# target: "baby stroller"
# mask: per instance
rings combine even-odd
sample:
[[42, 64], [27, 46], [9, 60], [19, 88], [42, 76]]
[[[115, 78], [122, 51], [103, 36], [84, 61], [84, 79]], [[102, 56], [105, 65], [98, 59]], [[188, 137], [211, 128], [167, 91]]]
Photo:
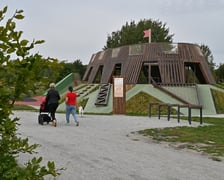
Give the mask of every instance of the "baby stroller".
[[40, 105], [39, 115], [38, 118], [38, 122], [40, 125], [44, 125], [45, 121], [48, 125], [50, 121], [51, 123], [51, 117], [49, 116], [49, 112], [46, 101], [46, 97], [44, 96]]

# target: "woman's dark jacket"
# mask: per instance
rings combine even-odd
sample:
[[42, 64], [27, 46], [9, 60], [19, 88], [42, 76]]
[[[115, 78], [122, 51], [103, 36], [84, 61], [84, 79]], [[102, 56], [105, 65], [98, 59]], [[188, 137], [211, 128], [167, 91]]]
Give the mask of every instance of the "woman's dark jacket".
[[53, 89], [50, 89], [47, 94], [46, 99], [47, 104], [50, 105], [48, 104], [53, 104], [58, 103], [59, 99], [60, 101], [60, 96], [57, 90]]

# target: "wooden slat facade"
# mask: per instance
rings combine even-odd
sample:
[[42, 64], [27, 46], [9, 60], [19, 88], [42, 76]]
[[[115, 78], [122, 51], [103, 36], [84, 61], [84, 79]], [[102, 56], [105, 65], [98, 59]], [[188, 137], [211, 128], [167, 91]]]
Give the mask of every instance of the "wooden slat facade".
[[[89, 83], [112, 83], [112, 77], [115, 75], [119, 75], [125, 77], [125, 84], [137, 84], [139, 79], [140, 74], [144, 63], [148, 63], [148, 67], [154, 66], [158, 66], [158, 74], [160, 74], [160, 83], [169, 84], [182, 84], [186, 82], [185, 67], [187, 66], [194, 67], [195, 73], [200, 81], [199, 84], [214, 84], [215, 82], [214, 78], [205, 59], [200, 50], [199, 46], [194, 44], [184, 43], [171, 44], [163, 43], [148, 43], [144, 44], [140, 44], [120, 47], [99, 52], [93, 55], [90, 62], [84, 75], [83, 80]], [[119, 74], [115, 74], [116, 67], [121, 67]]]

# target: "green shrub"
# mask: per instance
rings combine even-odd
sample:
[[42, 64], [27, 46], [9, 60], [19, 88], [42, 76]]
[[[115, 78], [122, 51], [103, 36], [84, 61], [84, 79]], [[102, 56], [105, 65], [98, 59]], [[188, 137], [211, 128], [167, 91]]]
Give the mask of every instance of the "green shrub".
[[[34, 41], [29, 44], [29, 40], [21, 39], [22, 31], [15, 31], [16, 25], [15, 20], [19, 20], [24, 18], [22, 10], [16, 10], [15, 14], [9, 19], [5, 21], [7, 7], [4, 7], [0, 12], [0, 23], [4, 22], [5, 26], [0, 24], [0, 61], [1, 59], [0, 68], [0, 96], [1, 94], [0, 103], [0, 180], [42, 180], [45, 176], [50, 175], [54, 177], [58, 176], [61, 169], [56, 169], [54, 162], [48, 162], [46, 166], [40, 166], [43, 157], [36, 158], [35, 156], [33, 159], [22, 166], [17, 161], [18, 156], [22, 153], [26, 153], [33, 154], [38, 146], [37, 144], [30, 145], [27, 138], [23, 139], [19, 137], [17, 132], [19, 124], [19, 119], [15, 118], [11, 119], [12, 111], [15, 108], [14, 103], [16, 100], [20, 99], [22, 95], [27, 94], [32, 90], [37, 89], [37, 82], [41, 82], [44, 81], [42, 74], [40, 73], [43, 68], [50, 66], [48, 61], [47, 61], [38, 54], [30, 55], [29, 51], [37, 44], [40, 44], [44, 41]], [[12, 54], [18, 56], [14, 59], [10, 59]]]

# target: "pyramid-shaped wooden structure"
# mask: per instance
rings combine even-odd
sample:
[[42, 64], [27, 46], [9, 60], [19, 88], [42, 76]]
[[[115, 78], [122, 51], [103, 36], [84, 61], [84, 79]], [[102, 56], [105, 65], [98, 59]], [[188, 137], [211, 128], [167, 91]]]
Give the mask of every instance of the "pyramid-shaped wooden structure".
[[82, 80], [91, 83], [111, 83], [113, 79], [113, 76], [121, 76], [125, 77], [125, 83], [128, 84], [150, 83], [154, 82], [160, 84], [166, 84], [166, 85], [191, 83], [206, 84], [214, 84], [215, 82], [214, 78], [206, 61], [201, 51], [199, 46], [195, 44], [185, 43], [147, 43], [145, 44], [141, 44], [129, 45], [116, 48], [107, 49], [93, 54], [88, 65]]

